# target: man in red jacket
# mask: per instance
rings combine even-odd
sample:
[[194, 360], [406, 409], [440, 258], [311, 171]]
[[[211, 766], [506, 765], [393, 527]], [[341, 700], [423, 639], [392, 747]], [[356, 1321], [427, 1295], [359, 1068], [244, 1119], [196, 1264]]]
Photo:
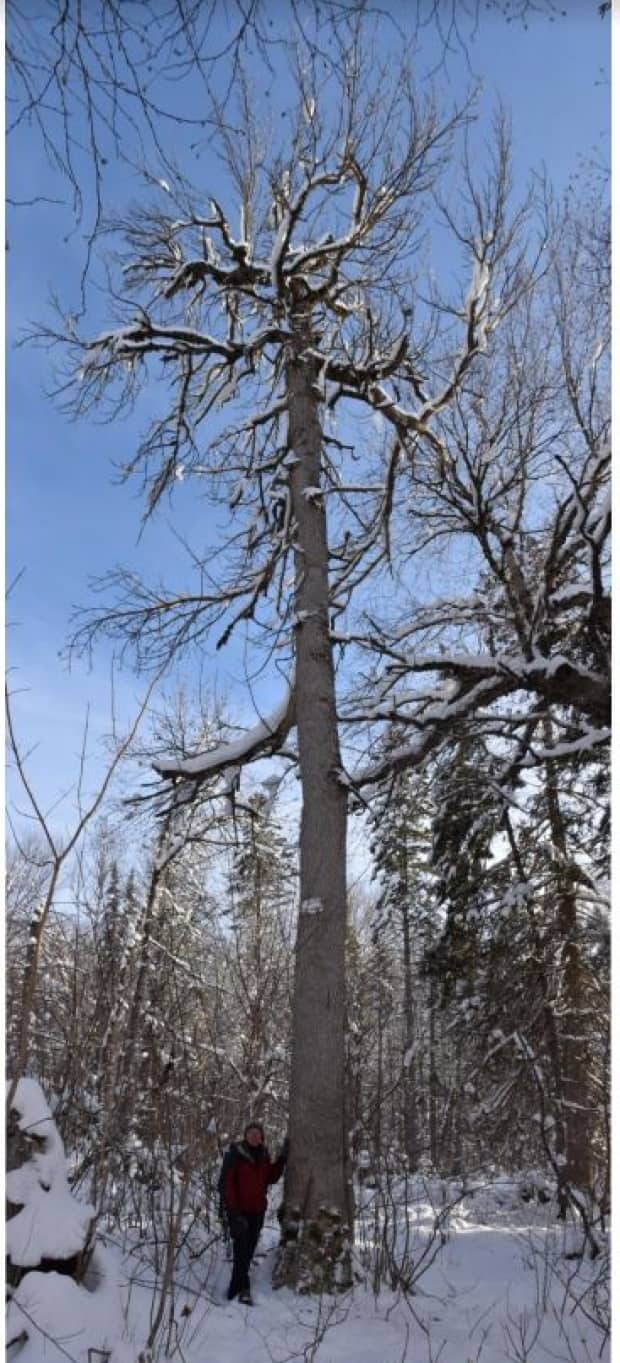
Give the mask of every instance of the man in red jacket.
[[264, 1131], [260, 1122], [252, 1121], [245, 1128], [242, 1141], [233, 1143], [225, 1157], [223, 1184], [223, 1200], [233, 1243], [233, 1272], [227, 1295], [229, 1301], [237, 1297], [240, 1302], [251, 1305], [249, 1270], [263, 1224], [267, 1201], [267, 1188], [282, 1176], [288, 1153], [288, 1138], [273, 1163], [264, 1144]]

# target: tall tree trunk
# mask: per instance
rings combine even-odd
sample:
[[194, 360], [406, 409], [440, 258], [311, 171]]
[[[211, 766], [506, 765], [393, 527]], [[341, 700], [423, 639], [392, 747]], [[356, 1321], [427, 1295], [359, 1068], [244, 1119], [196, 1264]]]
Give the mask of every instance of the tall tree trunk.
[[383, 1007], [381, 995], [380, 981], [378, 981], [378, 993], [376, 1019], [377, 1035], [377, 1059], [374, 1128], [373, 1136], [374, 1154], [373, 1160], [375, 1175], [379, 1179], [383, 1169], [383, 1108], [385, 1083], [384, 1082], [384, 1026]]
[[[559, 1174], [558, 1183], [558, 1200], [561, 1214], [565, 1217], [567, 1208], [565, 1185], [567, 1177], [566, 1164], [566, 1137], [563, 1107], [563, 1080], [561, 1048], [554, 1000], [552, 995], [553, 989], [546, 966], [544, 946], [538, 926], [533, 906], [527, 899], [525, 903], [532, 959], [535, 965], [535, 976], [540, 997], [545, 1057], [548, 1063], [549, 1080], [538, 1094], [541, 1104], [540, 1120], [542, 1125], [547, 1117], [552, 1116], [556, 1119], [553, 1131], [553, 1154]], [[509, 812], [505, 811], [503, 817], [503, 825], [507, 834], [515, 866], [521, 883], [527, 883], [528, 875], [515, 837]], [[549, 1138], [544, 1127], [546, 1143]]]
[[404, 1126], [405, 1148], [409, 1170], [413, 1171], [417, 1166], [419, 1157], [415, 1086], [415, 1070], [413, 1062], [413, 1055], [415, 1039], [415, 1025], [411, 931], [409, 916], [408, 889], [405, 870], [403, 877], [401, 907], [402, 925], [404, 989], [404, 1033], [405, 1053], [403, 1069]]
[[462, 1089], [462, 1059], [460, 1053], [457, 1049], [455, 1060], [455, 1076], [454, 1089], [451, 1099], [452, 1103], [451, 1110], [450, 1174], [455, 1177], [462, 1177], [465, 1168], [463, 1147], [464, 1141], [463, 1121], [461, 1097]]
[[429, 1135], [430, 1157], [432, 1167], [435, 1171], [439, 1166], [438, 1125], [438, 1079], [437, 1056], [436, 1027], [436, 989], [434, 981], [431, 975], [429, 986]]
[[288, 364], [288, 444], [296, 459], [291, 475], [292, 512], [297, 524], [295, 605], [296, 717], [302, 797], [300, 848], [300, 907], [296, 948], [290, 1112], [291, 1154], [286, 1178], [282, 1241], [273, 1281], [293, 1285], [300, 1291], [332, 1291], [350, 1284], [350, 1263], [345, 1160], [344, 1068], [347, 794], [339, 780], [340, 760], [333, 661], [330, 641], [327, 524], [322, 497], [308, 492], [321, 486], [322, 438], [316, 364], [303, 354], [312, 340], [308, 322], [299, 318]]
[[567, 1181], [583, 1188], [589, 1187], [591, 1179], [593, 1104], [591, 1086], [592, 1067], [588, 1034], [589, 1014], [588, 968], [583, 960], [578, 937], [577, 900], [574, 881], [568, 862], [568, 853], [560, 803], [552, 771], [548, 765], [546, 773], [546, 793], [554, 858], [557, 901], [557, 922], [561, 947], [562, 975], [558, 1002], [562, 1073], [561, 1101], [564, 1120]]

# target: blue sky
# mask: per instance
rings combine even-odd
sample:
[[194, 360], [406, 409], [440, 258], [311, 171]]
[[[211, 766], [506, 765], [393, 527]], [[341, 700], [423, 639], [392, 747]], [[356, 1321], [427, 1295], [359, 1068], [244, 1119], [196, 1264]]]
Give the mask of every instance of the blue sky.
[[[166, 505], [139, 539], [141, 507], [139, 486], [119, 485], [111, 462], [131, 454], [147, 408], [115, 425], [71, 424], [44, 394], [53, 384], [50, 353], [27, 344], [16, 349], [15, 342], [30, 322], [47, 318], [50, 293], [75, 307], [84, 252], [83, 228], [74, 232], [70, 210], [59, 206], [9, 210], [7, 272], [7, 583], [21, 573], [7, 609], [9, 627], [7, 653], [14, 688], [16, 721], [27, 748], [37, 745], [30, 762], [33, 775], [46, 805], [71, 783], [80, 746], [82, 717], [89, 703], [94, 749], [93, 776], [98, 770], [97, 745], [109, 726], [109, 651], [101, 647], [91, 663], [74, 663], [70, 675], [59, 654], [68, 638], [72, 608], [90, 601], [89, 580], [120, 561], [138, 568], [146, 578], [188, 583], [187, 561], [172, 526], [201, 543], [214, 534], [205, 505], [185, 488], [173, 508]], [[608, 22], [601, 22], [590, 0], [574, 0], [564, 20], [533, 19], [528, 29], [485, 14], [470, 45], [470, 71], [460, 51], [434, 72], [434, 87], [440, 100], [458, 97], [476, 76], [482, 81], [481, 121], [475, 144], [482, 153], [485, 120], [500, 97], [512, 115], [516, 177], [524, 185], [528, 172], [545, 164], [553, 185], [560, 191], [579, 173], [584, 158], [608, 159]], [[7, 192], [18, 200], [40, 192], [60, 197], [66, 192], [48, 166], [34, 131], [22, 127], [8, 146]], [[202, 670], [229, 698], [240, 719], [250, 720], [252, 707], [244, 691], [242, 651], [237, 644], [226, 657], [205, 656]], [[126, 166], [111, 164], [107, 173], [110, 207], [121, 209], [141, 194], [140, 178]], [[218, 192], [217, 168], [206, 146], [189, 160], [193, 180], [206, 179], [210, 192]], [[276, 118], [286, 110], [286, 83], [261, 78], [265, 106]], [[116, 694], [121, 712], [130, 710], [145, 684], [126, 673], [117, 679]], [[431, 32], [422, 41], [415, 68], [420, 77], [437, 66], [437, 44]], [[91, 297], [91, 330], [96, 333], [106, 315], [101, 292]], [[269, 706], [274, 683], [265, 680], [257, 691], [259, 705]], [[394, 0], [390, 10], [405, 24], [406, 6]], [[191, 677], [195, 662], [179, 669], [179, 677]], [[176, 151], [182, 164], [185, 156], [177, 138]], [[101, 281], [101, 270], [96, 266], [93, 279]], [[282, 5], [272, 11], [281, 19]]]

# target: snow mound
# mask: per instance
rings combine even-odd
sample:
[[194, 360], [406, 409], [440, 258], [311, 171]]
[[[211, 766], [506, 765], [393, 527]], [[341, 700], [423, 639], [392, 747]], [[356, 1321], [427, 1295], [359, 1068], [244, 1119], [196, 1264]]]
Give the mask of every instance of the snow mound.
[[23, 1078], [18, 1082], [11, 1106], [18, 1114], [18, 1127], [32, 1142], [31, 1158], [7, 1174], [6, 1189], [9, 1201], [21, 1208], [6, 1224], [6, 1250], [13, 1264], [25, 1268], [35, 1267], [45, 1259], [65, 1260], [80, 1252], [87, 1239], [89, 1224], [95, 1213], [93, 1207], [74, 1198], [67, 1180], [64, 1146], [41, 1087], [35, 1079]]
[[[26, 1205], [6, 1224], [6, 1250], [13, 1264], [22, 1267], [34, 1267], [46, 1259], [68, 1260], [81, 1251], [87, 1239], [89, 1224], [94, 1214], [94, 1208], [75, 1200], [68, 1187], [54, 1185], [48, 1190], [39, 1185], [30, 1192]], [[7, 1191], [10, 1201], [20, 1201], [15, 1193], [16, 1182], [10, 1174], [7, 1178]]]
[[6, 1344], [20, 1340], [8, 1356], [17, 1363], [63, 1363], [69, 1358], [77, 1363], [135, 1363], [140, 1347], [127, 1339], [121, 1296], [124, 1277], [116, 1256], [103, 1245], [97, 1244], [89, 1272], [92, 1290], [78, 1284], [71, 1278], [61, 1273], [30, 1271], [22, 1280], [8, 1303], [6, 1323]]
[[6, 1334], [7, 1345], [27, 1334], [26, 1338], [14, 1356], [19, 1363], [65, 1363], [68, 1357], [76, 1363], [87, 1363], [107, 1359], [112, 1363], [130, 1363], [135, 1357], [118, 1338], [119, 1322], [114, 1311], [110, 1318], [108, 1294], [103, 1292], [101, 1302], [67, 1276], [59, 1273], [34, 1271], [27, 1274], [14, 1292], [7, 1311]]

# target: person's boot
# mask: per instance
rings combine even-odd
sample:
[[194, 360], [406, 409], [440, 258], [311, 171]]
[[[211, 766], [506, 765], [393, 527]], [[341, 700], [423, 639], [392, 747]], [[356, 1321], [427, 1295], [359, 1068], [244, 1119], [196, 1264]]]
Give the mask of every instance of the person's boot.
[[254, 1303], [249, 1288], [241, 1290], [238, 1294], [238, 1299], [241, 1304], [252, 1306]]
[[227, 1291], [227, 1300], [232, 1301], [238, 1294], [238, 1290], [235, 1284], [231, 1281]]

